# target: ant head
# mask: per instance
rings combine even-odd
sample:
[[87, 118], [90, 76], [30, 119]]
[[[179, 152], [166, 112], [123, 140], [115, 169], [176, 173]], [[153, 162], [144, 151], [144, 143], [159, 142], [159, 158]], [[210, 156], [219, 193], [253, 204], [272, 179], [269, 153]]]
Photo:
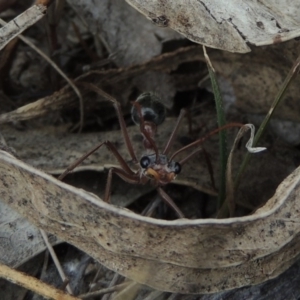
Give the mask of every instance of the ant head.
[[[132, 107], [131, 113], [132, 119], [135, 124], [140, 125], [140, 122], [141, 116], [145, 122], [153, 123], [156, 125], [160, 125], [165, 120], [166, 110], [165, 106], [160, 102], [160, 98], [153, 93], [149, 92], [145, 92], [140, 95], [134, 103]], [[136, 105], [136, 104], [140, 105], [140, 112]]]
[[160, 160], [156, 161], [156, 155], [154, 154], [149, 154], [151, 155], [146, 155], [142, 157], [140, 161], [140, 165], [142, 169], [142, 174], [149, 178], [153, 180], [158, 184], [160, 185], [164, 185], [169, 183], [173, 180], [175, 179], [176, 175], [180, 173], [181, 169], [181, 165], [177, 162], [172, 161], [168, 161], [166, 155], [161, 154], [159, 155], [159, 159]]

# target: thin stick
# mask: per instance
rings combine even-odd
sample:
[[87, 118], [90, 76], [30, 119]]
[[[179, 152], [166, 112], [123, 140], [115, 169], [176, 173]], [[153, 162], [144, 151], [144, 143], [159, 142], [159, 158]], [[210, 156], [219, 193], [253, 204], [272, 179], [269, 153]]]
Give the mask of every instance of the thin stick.
[[42, 275], [46, 273], [46, 272], [49, 260], [49, 251], [45, 251], [44, 261], [43, 264], [40, 277], [41, 278], [44, 276]]
[[128, 283], [124, 283], [116, 285], [106, 288], [96, 291], [91, 292], [84, 294], [79, 295], [79, 298], [82, 299], [86, 299], [94, 297], [103, 295], [114, 292], [121, 290], [128, 286]]
[[152, 300], [159, 299], [157, 298], [165, 293], [166, 292], [155, 290], [151, 292], [150, 292], [148, 296], [143, 299], [146, 300]]
[[46, 298], [54, 299], [67, 300], [79, 300], [81, 299], [67, 294], [62, 291], [55, 288], [33, 277], [27, 275], [19, 271], [13, 269], [0, 263], [0, 277], [12, 282], [13, 283], [23, 287], [36, 293]]
[[[224, 202], [225, 205], [226, 203], [229, 210], [229, 217], [233, 219], [234, 216], [236, 205], [234, 197], [235, 190], [234, 187], [234, 183], [232, 173], [232, 166], [233, 154], [236, 147], [238, 143], [244, 134], [249, 128], [245, 126], [240, 129], [235, 139], [228, 157], [226, 175], [226, 189], [227, 193], [226, 198]], [[219, 218], [219, 213], [218, 216]]]
[[128, 283], [128, 285], [113, 297], [112, 300], [117, 300], [132, 299], [136, 299], [137, 294], [141, 288], [142, 285], [136, 282], [132, 281]]
[[181, 211], [174, 202], [168, 194], [160, 187], [158, 187], [157, 190], [159, 194], [166, 203], [178, 214], [179, 218], [185, 218], [184, 214]]
[[[79, 132], [81, 132], [83, 127], [84, 119], [84, 110], [83, 99], [81, 94], [79, 90], [68, 76], [61, 70], [57, 64], [52, 60], [42, 51], [37, 47], [28, 39], [22, 35], [21, 34], [17, 36], [26, 44], [39, 54], [44, 59], [64, 78], [72, 88], [78, 97], [79, 99], [80, 115]], [[6, 22], [0, 18], [0, 24], [4, 26]]]
[[89, 293], [93, 292], [96, 285], [96, 281], [98, 280], [101, 270], [101, 266], [98, 265], [98, 268], [96, 273], [93, 279], [89, 284], [89, 289], [88, 293]]
[[[40, 231], [45, 243], [52, 258], [56, 267], [63, 282], [63, 283], [68, 282], [68, 279], [63, 270], [59, 261], [53, 248], [48, 239], [48, 237], [46, 233], [43, 229], [40, 229]], [[69, 284], [69, 282], [66, 286], [66, 288], [69, 294], [73, 295], [73, 292]]]
[[141, 215], [144, 216], [151, 217], [155, 209], [157, 208], [161, 201], [161, 198], [158, 196], [156, 196], [156, 198], [150, 202], [146, 208], [142, 211]]
[[[115, 273], [113, 277], [113, 278], [109, 284], [109, 288], [114, 286], [119, 280], [120, 279], [122, 278], [121, 275], [120, 275], [117, 273]], [[110, 298], [110, 294], [106, 293], [108, 294], [105, 294], [102, 298], [102, 300], [108, 300]]]

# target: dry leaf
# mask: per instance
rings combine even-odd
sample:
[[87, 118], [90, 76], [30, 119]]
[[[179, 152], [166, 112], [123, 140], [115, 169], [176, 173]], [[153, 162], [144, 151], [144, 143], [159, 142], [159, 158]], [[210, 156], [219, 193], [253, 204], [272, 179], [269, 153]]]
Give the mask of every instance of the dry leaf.
[[169, 27], [177, 31], [186, 37], [191, 40], [209, 47], [216, 48], [233, 52], [245, 53], [250, 51], [249, 45], [262, 46], [286, 41], [294, 38], [300, 36], [300, 4], [297, 2], [273, 1], [268, 0], [240, 2], [241, 1], [227, 1], [225, 5], [223, 1], [219, 0], [209, 1], [185, 0], [157, 1], [125, 0], [130, 4], [159, 26]]
[[[98, 70], [88, 72], [75, 79], [75, 81], [92, 82], [100, 86], [103, 84], [108, 83], [117, 89], [119, 85], [125, 88], [119, 91], [118, 100], [122, 99], [123, 93], [127, 94], [136, 87], [131, 85], [131, 80], [138, 75], [143, 75], [148, 71], [157, 71], [167, 73], [177, 68], [181, 63], [193, 61], [203, 56], [199, 47], [191, 46], [193, 47], [182, 48], [170, 53], [166, 53], [154, 58], [146, 63], [136, 65], [126, 68], [122, 68], [99, 71]], [[27, 105], [22, 106], [15, 110], [8, 113], [4, 113], [0, 115], [0, 124], [17, 121], [33, 119], [49, 113], [49, 111], [57, 111], [67, 107], [71, 108], [78, 104], [78, 101], [75, 95], [68, 87], [64, 87], [51, 95], [40, 99]], [[85, 101], [88, 102], [89, 98], [86, 90], [84, 90]], [[95, 94], [93, 93], [91, 98], [92, 103], [95, 104]], [[168, 102], [164, 104], [168, 107]], [[146, 86], [144, 82], [142, 86]], [[163, 98], [162, 102], [166, 102]], [[167, 80], [170, 77], [166, 76]]]
[[[248, 54], [241, 56], [242, 55], [217, 51], [213, 51], [209, 54], [215, 69], [219, 75], [222, 75], [233, 88], [236, 101], [235, 105], [241, 110], [248, 114], [266, 114], [276, 95], [280, 86], [300, 51], [300, 41], [291, 41], [286, 43], [271, 46], [267, 49], [259, 48]], [[144, 64], [134, 66], [127, 68], [114, 69], [105, 71], [91, 71], [79, 77], [77, 81], [91, 81], [100, 86], [105, 82], [109, 82], [113, 87], [126, 86], [132, 88], [139, 87], [141, 80], [134, 79], [138, 85], [132, 85], [132, 80], [137, 75], [142, 75], [148, 70], [156, 71], [167, 73], [176, 69], [181, 63], [204, 60], [201, 47], [194, 47], [182, 48], [173, 52], [164, 54], [155, 58]], [[54, 111], [62, 110], [66, 106], [71, 107], [78, 105], [78, 101], [73, 93], [67, 88], [63, 88], [52, 95], [38, 100], [8, 113], [0, 114], [0, 124], [11, 122], [36, 118], [47, 114], [49, 110]], [[300, 109], [298, 98], [299, 90], [297, 77], [287, 92], [285, 102], [280, 108], [276, 114], [278, 118], [287, 120], [300, 121], [298, 112]], [[168, 83], [162, 90], [166, 94], [172, 95], [172, 83]], [[118, 100], [122, 98], [123, 92], [128, 95], [128, 90], [118, 90]], [[85, 93], [85, 101], [89, 101], [89, 95]], [[95, 101], [93, 93], [92, 101]], [[145, 87], [145, 82], [141, 87]], [[147, 84], [146, 88], [151, 88]]]
[[[0, 201], [0, 235], [1, 239], [0, 248], [0, 261], [3, 263], [12, 267], [17, 267], [36, 255], [45, 250], [46, 246], [38, 228], [31, 224], [14, 210], [6, 204]], [[53, 245], [59, 242], [55, 236], [50, 236], [49, 239]]]
[[[209, 54], [213, 64], [217, 72], [228, 80], [233, 88], [236, 101], [236, 106], [246, 114], [266, 114], [268, 111], [289, 71], [300, 54], [300, 40], [294, 40], [284, 43], [270, 46], [267, 48], [255, 48], [251, 53], [244, 55], [235, 54], [218, 51], [213, 51]], [[276, 113], [277, 117], [284, 120], [295, 121], [299, 122], [300, 120], [298, 111], [300, 110], [299, 93], [299, 75], [290, 85], [284, 97], [284, 101]]]
[[287, 269], [299, 256], [299, 214], [300, 210], [298, 198], [299, 191], [300, 167], [281, 183], [273, 198], [251, 216], [222, 220], [209, 219], [205, 220], [190, 220], [182, 219], [174, 221], [157, 220], [137, 215], [125, 209], [110, 205], [93, 195], [84, 191], [67, 185], [27, 165], [5, 152], [0, 151], [0, 183], [1, 199], [27, 218], [37, 226], [65, 240], [81, 249], [109, 268], [140, 283], [144, 283], [159, 290], [186, 293], [213, 293], [218, 291], [256, 284], [275, 277]]
[[115, 62], [120, 66], [127, 66], [144, 62], [161, 53], [162, 47], [162, 40], [179, 39], [183, 37], [170, 29], [166, 30], [158, 28], [150, 22], [145, 22], [144, 17], [140, 15], [137, 11], [130, 7], [126, 2], [117, 0], [96, 0], [92, 1], [80, 0], [68, 0], [68, 2], [86, 22], [91, 32], [95, 35], [99, 35], [107, 47], [110, 53], [115, 53]]

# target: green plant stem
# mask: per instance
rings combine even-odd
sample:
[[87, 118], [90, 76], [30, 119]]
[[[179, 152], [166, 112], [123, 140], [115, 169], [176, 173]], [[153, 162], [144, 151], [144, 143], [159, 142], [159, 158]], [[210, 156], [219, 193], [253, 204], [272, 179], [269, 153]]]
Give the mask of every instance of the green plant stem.
[[[260, 126], [255, 136], [253, 144], [253, 147], [256, 147], [258, 142], [265, 130], [267, 125], [268, 124], [276, 109], [281, 102], [284, 96], [284, 95], [292, 81], [296, 76], [299, 72], [300, 64], [300, 55], [296, 60], [289, 72], [282, 85], [278, 93], [275, 98], [269, 111], [264, 120]], [[247, 152], [243, 161], [240, 167], [234, 183], [235, 187], [236, 190], [240, 182], [241, 176], [243, 173], [251, 157], [250, 153]]]
[[[220, 178], [218, 198], [217, 205], [217, 211], [221, 207], [226, 197], [226, 175], [227, 153], [227, 136], [225, 131], [220, 131], [219, 134], [220, 169]], [[205, 58], [207, 63], [208, 70], [211, 81], [216, 106], [217, 116], [217, 122], [219, 127], [225, 126], [226, 122], [225, 116], [223, 108], [223, 102], [220, 90], [215, 73], [215, 72], [204, 47], [203, 46]]]

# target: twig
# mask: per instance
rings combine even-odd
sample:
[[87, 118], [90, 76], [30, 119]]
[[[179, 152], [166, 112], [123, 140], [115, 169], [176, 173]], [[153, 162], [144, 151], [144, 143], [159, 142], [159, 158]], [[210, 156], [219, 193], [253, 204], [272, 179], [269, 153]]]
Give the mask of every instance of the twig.
[[67, 294], [62, 291], [55, 288], [35, 278], [13, 269], [7, 266], [0, 263], [0, 277], [5, 279], [32, 291], [46, 298], [54, 299], [67, 300], [79, 300], [81, 299]]
[[[60, 263], [52, 246], [49, 242], [48, 237], [45, 231], [41, 229], [40, 230], [41, 234], [43, 238], [53, 260], [56, 267], [63, 282], [65, 283], [68, 279], [63, 270]], [[69, 294], [73, 294], [72, 290], [69, 284], [69, 282], [66, 286], [66, 288], [69, 293]]]
[[[107, 288], [110, 288], [114, 286], [121, 277], [118, 273], [115, 273], [113, 278], [109, 284], [109, 287]], [[108, 300], [110, 295], [107, 295], [107, 292], [103, 298], [102, 296], [102, 300]]]
[[3, 26], [0, 30], [0, 50], [4, 48], [8, 43], [16, 37], [22, 32], [45, 16], [45, 14], [47, 7], [44, 5], [39, 3], [38, 5], [34, 5], [30, 7], [25, 11], [9, 22], [8, 23], [4, 22]]
[[97, 296], [103, 295], [109, 293], [110, 293], [121, 290], [128, 286], [128, 283], [123, 283], [121, 284], [120, 284], [106, 288], [100, 290], [79, 295], [80, 298], [82, 299], [86, 299]]
[[131, 299], [135, 299], [137, 294], [141, 286], [142, 285], [138, 283], [133, 281], [130, 281], [124, 289], [123, 289], [112, 298], [112, 300], [118, 300]]
[[[68, 83], [72, 88], [78, 97], [79, 98], [80, 114], [79, 132], [81, 132], [83, 127], [84, 119], [84, 110], [83, 99], [81, 94], [79, 90], [68, 76], [61, 70], [57, 64], [42, 51], [37, 47], [28, 39], [22, 35], [21, 34], [17, 36], [19, 37], [23, 42], [29, 46], [35, 51], [53, 67]], [[6, 26], [6, 22], [0, 18], [0, 24], [4, 26], [5, 24]]]
[[165, 292], [160, 291], [156, 290], [154, 291], [153, 291], [150, 293], [149, 294], [146, 298], [143, 299], [145, 300], [154, 300], [163, 295]]

